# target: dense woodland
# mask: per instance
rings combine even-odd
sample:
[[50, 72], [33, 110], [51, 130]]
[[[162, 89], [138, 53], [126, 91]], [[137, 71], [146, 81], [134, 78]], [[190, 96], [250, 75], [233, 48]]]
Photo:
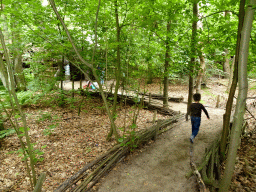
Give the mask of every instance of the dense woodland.
[[[199, 182], [200, 191], [208, 190], [225, 192], [229, 190], [236, 163], [237, 151], [240, 147], [240, 141], [248, 124], [245, 113], [249, 113], [248, 119], [255, 120], [254, 111], [250, 111], [248, 104], [254, 106], [256, 97], [247, 93], [256, 89], [256, 29], [255, 16], [256, 0], [231, 0], [227, 1], [199, 0], [150, 0], [146, 1], [122, 0], [103, 1], [99, 0], [82, 1], [62, 0], [45, 0], [23, 1], [6, 0], [1, 2], [0, 13], [0, 76], [1, 80], [0, 131], [0, 151], [12, 146], [7, 143], [15, 139], [15, 150], [9, 150], [9, 155], [19, 156], [19, 161], [22, 162], [24, 178], [20, 178], [20, 182], [8, 185], [6, 179], [0, 177], [0, 191], [19, 191], [18, 187], [27, 177], [27, 183], [21, 191], [58, 191], [79, 191], [88, 190], [125, 155], [129, 154], [164, 131], [163, 129], [180, 120], [181, 114], [171, 109], [169, 101], [184, 102], [187, 107], [191, 104], [193, 93], [200, 93], [209, 86], [214, 79], [218, 79], [220, 85], [224, 80], [226, 98], [222, 99], [222, 107], [225, 111], [221, 135], [206, 152], [202, 165], [196, 165], [192, 162], [191, 167]], [[61, 134], [72, 136], [77, 135], [71, 131], [64, 130], [64, 121], [71, 126], [81, 126], [80, 122], [85, 121], [98, 126], [98, 130], [92, 133], [100, 136], [105, 148], [87, 160], [85, 168], [72, 171], [66, 180], [69, 185], [65, 186], [59, 180], [55, 186], [47, 189], [44, 181], [50, 174], [38, 171], [38, 167], [46, 160], [48, 143], [62, 138]], [[145, 109], [153, 111], [155, 117], [143, 124], [148, 128], [139, 130], [140, 113], [151, 114]], [[98, 142], [87, 135], [91, 131], [84, 131], [87, 143]], [[32, 134], [41, 135], [41, 130], [45, 137], [44, 144]], [[248, 175], [255, 182], [256, 173], [253, 167]], [[176, 87], [179, 94], [174, 97], [169, 87]], [[88, 177], [81, 176], [88, 168], [92, 169]], [[80, 118], [78, 125], [74, 122], [68, 123], [73, 118]], [[250, 129], [250, 134], [255, 134], [255, 124]], [[88, 146], [85, 153], [90, 154], [92, 147]], [[242, 147], [256, 141], [246, 143], [243, 139]], [[218, 95], [216, 107], [219, 107], [220, 98]], [[159, 99], [158, 105], [151, 101]], [[188, 120], [188, 114], [184, 114], [183, 118]], [[126, 125], [126, 116], [131, 118]], [[76, 174], [76, 179], [67, 179]], [[64, 87], [70, 81], [70, 88]], [[165, 120], [157, 122], [157, 117]], [[73, 142], [69, 145], [81, 145]], [[102, 118], [97, 125], [97, 118]], [[31, 120], [35, 122], [32, 129]], [[74, 188], [79, 181], [79, 187]], [[46, 128], [41, 129], [44, 123]], [[95, 114], [89, 119], [91, 113]], [[58, 132], [61, 127], [63, 131]]]

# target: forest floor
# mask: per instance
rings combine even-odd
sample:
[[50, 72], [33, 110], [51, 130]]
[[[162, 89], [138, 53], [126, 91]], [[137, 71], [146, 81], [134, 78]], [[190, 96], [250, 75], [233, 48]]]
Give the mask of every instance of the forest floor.
[[[32, 105], [24, 108], [27, 115], [28, 126], [30, 129], [30, 135], [35, 148], [40, 149], [45, 153], [39, 157], [44, 159], [36, 164], [36, 171], [38, 175], [43, 172], [48, 173], [42, 191], [52, 191], [57, 188], [60, 184], [79, 170], [89, 162], [105, 152], [115, 145], [115, 141], [107, 142], [105, 141], [110, 125], [103, 106], [101, 99], [87, 97], [83, 99], [82, 96], [76, 95], [74, 101], [67, 98], [65, 107], [58, 107], [59, 95], [51, 95], [57, 99], [49, 107], [42, 104]], [[194, 176], [186, 180], [185, 175], [190, 171], [189, 158], [189, 137], [191, 133], [191, 127], [190, 122], [185, 121], [180, 122], [171, 130], [159, 136], [156, 141], [151, 141], [143, 147], [134, 151], [121, 162], [103, 179], [91, 190], [104, 192], [111, 191], [115, 192], [122, 191], [153, 191], [190, 191], [188, 192], [198, 191]], [[209, 113], [211, 119], [207, 120], [204, 114], [202, 114], [202, 122], [199, 134], [195, 140], [194, 147], [194, 152], [195, 162], [199, 165], [201, 161], [206, 147], [209, 146], [214, 139], [219, 136], [222, 126], [222, 118], [227, 97], [226, 89], [227, 81], [220, 79], [211, 79], [206, 88], [202, 90], [202, 101]], [[21, 158], [14, 152], [21, 148], [16, 135], [12, 135], [2, 140], [2, 147], [0, 150], [0, 191], [29, 191], [29, 179], [26, 174], [24, 163], [21, 163]], [[232, 191], [246, 191], [246, 186], [249, 190], [256, 185], [254, 164], [256, 162], [255, 149], [256, 134], [255, 133], [246, 138], [246, 145], [242, 145], [240, 150], [234, 178], [233, 177]], [[169, 96], [184, 96], [185, 102], [179, 103], [169, 102], [169, 107], [174, 110], [182, 113], [186, 112], [186, 104], [188, 88], [184, 85], [171, 84], [169, 87]], [[118, 117], [116, 122], [118, 127], [129, 126], [131, 124], [134, 107], [121, 104], [118, 107]], [[148, 110], [142, 109], [137, 121], [138, 126], [137, 130], [144, 129], [152, 125], [154, 112]], [[155, 81], [152, 85], [141, 86], [141, 90], [146, 90], [152, 93], [160, 93], [160, 86], [159, 81]], [[253, 100], [248, 100], [249, 105], [248, 109], [256, 116], [255, 106], [253, 106]], [[248, 120], [249, 126], [249, 130], [255, 128], [255, 122], [252, 118]], [[64, 89], [70, 90], [71, 82], [64, 82]], [[78, 107], [83, 100], [82, 111], [78, 116]], [[219, 107], [216, 108], [217, 95], [220, 95], [220, 100]], [[157, 114], [157, 119], [166, 119], [169, 117]], [[255, 96], [255, 89], [249, 91], [249, 96]], [[10, 122], [5, 122], [5, 127], [11, 127]], [[247, 112], [246, 118], [251, 118]], [[105, 82], [108, 85], [112, 82]], [[79, 82], [75, 82], [77, 87]]]

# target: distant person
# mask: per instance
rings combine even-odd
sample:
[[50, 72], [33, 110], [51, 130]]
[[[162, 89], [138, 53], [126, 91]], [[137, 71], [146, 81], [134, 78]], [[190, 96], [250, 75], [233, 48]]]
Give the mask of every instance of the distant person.
[[190, 139], [190, 142], [193, 143], [194, 141], [194, 139], [197, 135], [198, 134], [201, 121], [201, 115], [202, 109], [209, 120], [210, 118], [207, 111], [204, 106], [200, 103], [199, 102], [201, 99], [201, 95], [198, 93], [197, 93], [193, 95], [193, 98], [195, 102], [193, 103], [189, 106], [188, 115], [190, 115], [191, 116], [192, 132]]

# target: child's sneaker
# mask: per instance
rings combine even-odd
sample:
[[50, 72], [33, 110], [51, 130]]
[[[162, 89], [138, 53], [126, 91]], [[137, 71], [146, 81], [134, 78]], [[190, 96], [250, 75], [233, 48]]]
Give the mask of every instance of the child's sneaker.
[[193, 137], [191, 135], [190, 140], [190, 142], [193, 143]]

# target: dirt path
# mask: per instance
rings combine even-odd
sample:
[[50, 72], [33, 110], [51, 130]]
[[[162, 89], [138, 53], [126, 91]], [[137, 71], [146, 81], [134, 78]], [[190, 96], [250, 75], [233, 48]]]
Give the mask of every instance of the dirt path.
[[[198, 191], [196, 185], [196, 180], [194, 176], [188, 179], [184, 176], [191, 170], [189, 162], [189, 148], [190, 144], [188, 139], [191, 133], [191, 127], [190, 122], [183, 121], [174, 128], [166, 133], [158, 137], [155, 143], [151, 144], [150, 147], [141, 149], [144, 152], [137, 155], [133, 155], [127, 163], [125, 162], [120, 163], [114, 170], [101, 181], [101, 185], [98, 190], [100, 192], [114, 191], [115, 192], [138, 192], [168, 192], [172, 191], [183, 192], [187, 191], [191, 192]], [[194, 147], [194, 155], [196, 163], [199, 164], [201, 161], [206, 147], [210, 145], [215, 138], [219, 135], [221, 129], [222, 121], [223, 109], [219, 109], [207, 108], [211, 118], [211, 120], [207, 119], [203, 113], [202, 118], [201, 130], [195, 140]], [[174, 107], [182, 112], [186, 108], [186, 104], [177, 104], [171, 103]]]
[[[145, 147], [138, 152], [133, 154], [123, 161], [116, 167], [104, 178], [100, 182], [100, 184], [97, 190], [100, 192], [108, 192], [106, 191], [121, 192], [167, 192], [173, 191], [182, 192], [191, 192], [198, 191], [195, 177], [193, 176], [187, 180], [185, 176], [191, 169], [190, 166], [189, 148], [190, 144], [189, 139], [191, 132], [191, 125], [189, 120], [188, 122], [184, 121], [180, 122], [171, 130], [159, 136], [155, 142], [150, 144], [150, 147]], [[218, 109], [214, 108], [214, 104], [210, 104], [207, 108], [211, 119], [209, 121], [203, 113], [202, 115], [202, 121], [199, 133], [195, 140], [194, 147], [194, 160], [199, 165], [201, 161], [206, 147], [209, 146], [220, 133], [222, 126], [222, 118], [224, 113], [224, 109]], [[179, 103], [169, 102], [169, 107], [174, 110], [182, 113], [186, 113], [187, 105], [186, 103]], [[70, 89], [72, 83], [68, 82], [64, 84], [64, 89]], [[187, 96], [187, 91], [183, 89], [180, 93], [186, 100]], [[204, 98], [206, 102], [209, 102], [211, 98], [205, 94]], [[74, 88], [79, 87], [78, 82]], [[217, 92], [220, 91], [217, 87]]]

